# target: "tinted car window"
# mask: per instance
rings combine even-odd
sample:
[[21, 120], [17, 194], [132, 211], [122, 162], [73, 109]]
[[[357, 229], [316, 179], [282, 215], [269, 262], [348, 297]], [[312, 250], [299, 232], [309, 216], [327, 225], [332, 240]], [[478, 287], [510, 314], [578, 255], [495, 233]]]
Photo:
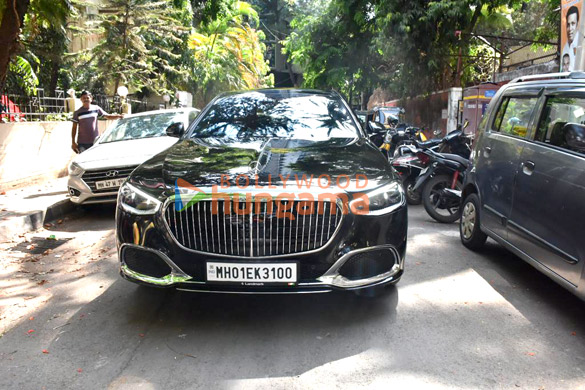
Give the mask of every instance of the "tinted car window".
[[565, 125], [568, 123], [585, 124], [585, 97], [581, 98], [575, 97], [563, 97], [558, 96], [548, 98], [546, 102], [544, 111], [536, 135], [535, 140], [570, 150], [576, 152], [582, 152], [582, 150], [571, 146], [571, 142], [567, 142], [567, 137]]
[[496, 120], [494, 124], [494, 129], [503, 133], [521, 137], [525, 137], [527, 132], [529, 122], [537, 100], [536, 97], [529, 98], [525, 97], [507, 97], [503, 102], [496, 116]]
[[247, 93], [223, 97], [214, 102], [197, 124], [190, 134], [190, 138], [198, 138], [219, 139], [223, 142], [248, 142], [261, 141], [271, 138], [282, 138], [321, 141], [333, 138], [358, 138], [358, 129], [349, 111], [339, 99], [326, 95], [295, 93], [286, 93], [280, 94], [267, 92], [255, 91]]

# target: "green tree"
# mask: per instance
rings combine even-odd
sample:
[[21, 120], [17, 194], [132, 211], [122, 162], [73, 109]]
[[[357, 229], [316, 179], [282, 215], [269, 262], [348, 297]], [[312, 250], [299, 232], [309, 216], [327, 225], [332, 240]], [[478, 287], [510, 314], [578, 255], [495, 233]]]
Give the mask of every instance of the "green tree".
[[264, 35], [261, 31], [253, 28], [259, 24], [258, 13], [246, 2], [234, 1], [218, 15], [216, 19], [201, 23], [196, 32], [191, 35], [190, 44], [196, 64], [194, 71], [194, 80], [197, 86], [195, 98], [198, 104], [204, 104], [219, 92], [224, 91], [259, 88], [273, 85], [272, 79], [267, 75], [269, 68], [264, 58], [265, 46], [262, 42]]
[[123, 84], [131, 88], [138, 89], [145, 87], [158, 92], [176, 89], [170, 80], [172, 77], [183, 79], [187, 76], [187, 70], [173, 63], [181, 57], [181, 52], [176, 50], [184, 41], [189, 31], [181, 21], [181, 10], [174, 7], [169, 0], [109, 0], [103, 5], [98, 26], [94, 32], [99, 34], [103, 37], [91, 52], [90, 62], [95, 64], [98, 73], [95, 81], [105, 86], [112, 86], [111, 92], [115, 93], [119, 85]]
[[12, 72], [12, 84], [25, 89], [29, 89], [39, 83], [34, 71], [35, 63], [41, 63], [31, 44], [39, 37], [41, 30], [51, 30], [59, 33], [62, 39], [65, 35], [63, 28], [67, 20], [75, 11], [70, 0], [0, 0], [0, 90], [3, 89], [9, 68]]
[[364, 105], [370, 93], [380, 82], [382, 74], [380, 67], [384, 66], [382, 52], [377, 40], [378, 32], [378, 18], [375, 12], [374, 2], [361, 0], [353, 1], [343, 1], [339, 0], [327, 1], [317, 0], [303, 6], [298, 6], [293, 10], [295, 17], [291, 24], [292, 32], [285, 42], [285, 47], [293, 62], [300, 64], [304, 71], [305, 86], [317, 88], [333, 88], [342, 92], [350, 100], [360, 94], [364, 95], [361, 100]]

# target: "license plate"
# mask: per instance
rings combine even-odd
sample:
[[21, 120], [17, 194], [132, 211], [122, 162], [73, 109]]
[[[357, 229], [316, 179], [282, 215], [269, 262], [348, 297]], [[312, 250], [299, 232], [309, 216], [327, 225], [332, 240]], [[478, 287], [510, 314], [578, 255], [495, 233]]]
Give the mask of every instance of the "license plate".
[[121, 186], [121, 185], [125, 180], [127, 178], [116, 178], [118, 179], [113, 179], [95, 182], [96, 188], [97, 189], [117, 188]]
[[267, 283], [296, 283], [297, 279], [297, 263], [236, 263], [214, 262], [207, 262], [207, 281], [212, 282], [226, 282], [262, 284]]

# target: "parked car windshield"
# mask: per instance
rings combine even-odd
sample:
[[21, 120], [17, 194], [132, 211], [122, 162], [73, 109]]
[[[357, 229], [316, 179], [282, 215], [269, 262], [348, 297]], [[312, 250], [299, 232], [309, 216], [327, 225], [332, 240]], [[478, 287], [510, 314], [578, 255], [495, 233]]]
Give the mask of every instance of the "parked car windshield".
[[353, 139], [359, 136], [358, 129], [349, 111], [339, 98], [325, 94], [303, 91], [255, 91], [220, 98], [216, 100], [190, 133], [190, 138], [214, 138], [226, 143], [242, 143], [263, 141], [272, 138], [298, 139], [316, 141], [321, 141], [337, 138]]
[[166, 113], [160, 113], [149, 115], [137, 116], [120, 119], [104, 133], [104, 135], [99, 142], [104, 143], [136, 139], [166, 136], [166, 128], [173, 123], [178, 122], [183, 122], [183, 113], [177, 112], [168, 112]]
[[380, 123], [386, 124], [388, 122], [388, 118], [391, 116], [396, 116], [394, 117], [398, 118], [400, 114], [400, 109], [396, 108], [397, 109], [381, 109], [380, 112]]

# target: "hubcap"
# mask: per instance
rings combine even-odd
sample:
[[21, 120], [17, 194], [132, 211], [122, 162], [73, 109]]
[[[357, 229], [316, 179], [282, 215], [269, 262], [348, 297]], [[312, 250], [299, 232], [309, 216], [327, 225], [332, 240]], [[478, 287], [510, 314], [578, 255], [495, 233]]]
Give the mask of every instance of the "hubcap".
[[465, 204], [462, 215], [461, 223], [463, 236], [465, 239], [469, 239], [472, 237], [473, 231], [476, 221], [476, 209], [472, 201]]

